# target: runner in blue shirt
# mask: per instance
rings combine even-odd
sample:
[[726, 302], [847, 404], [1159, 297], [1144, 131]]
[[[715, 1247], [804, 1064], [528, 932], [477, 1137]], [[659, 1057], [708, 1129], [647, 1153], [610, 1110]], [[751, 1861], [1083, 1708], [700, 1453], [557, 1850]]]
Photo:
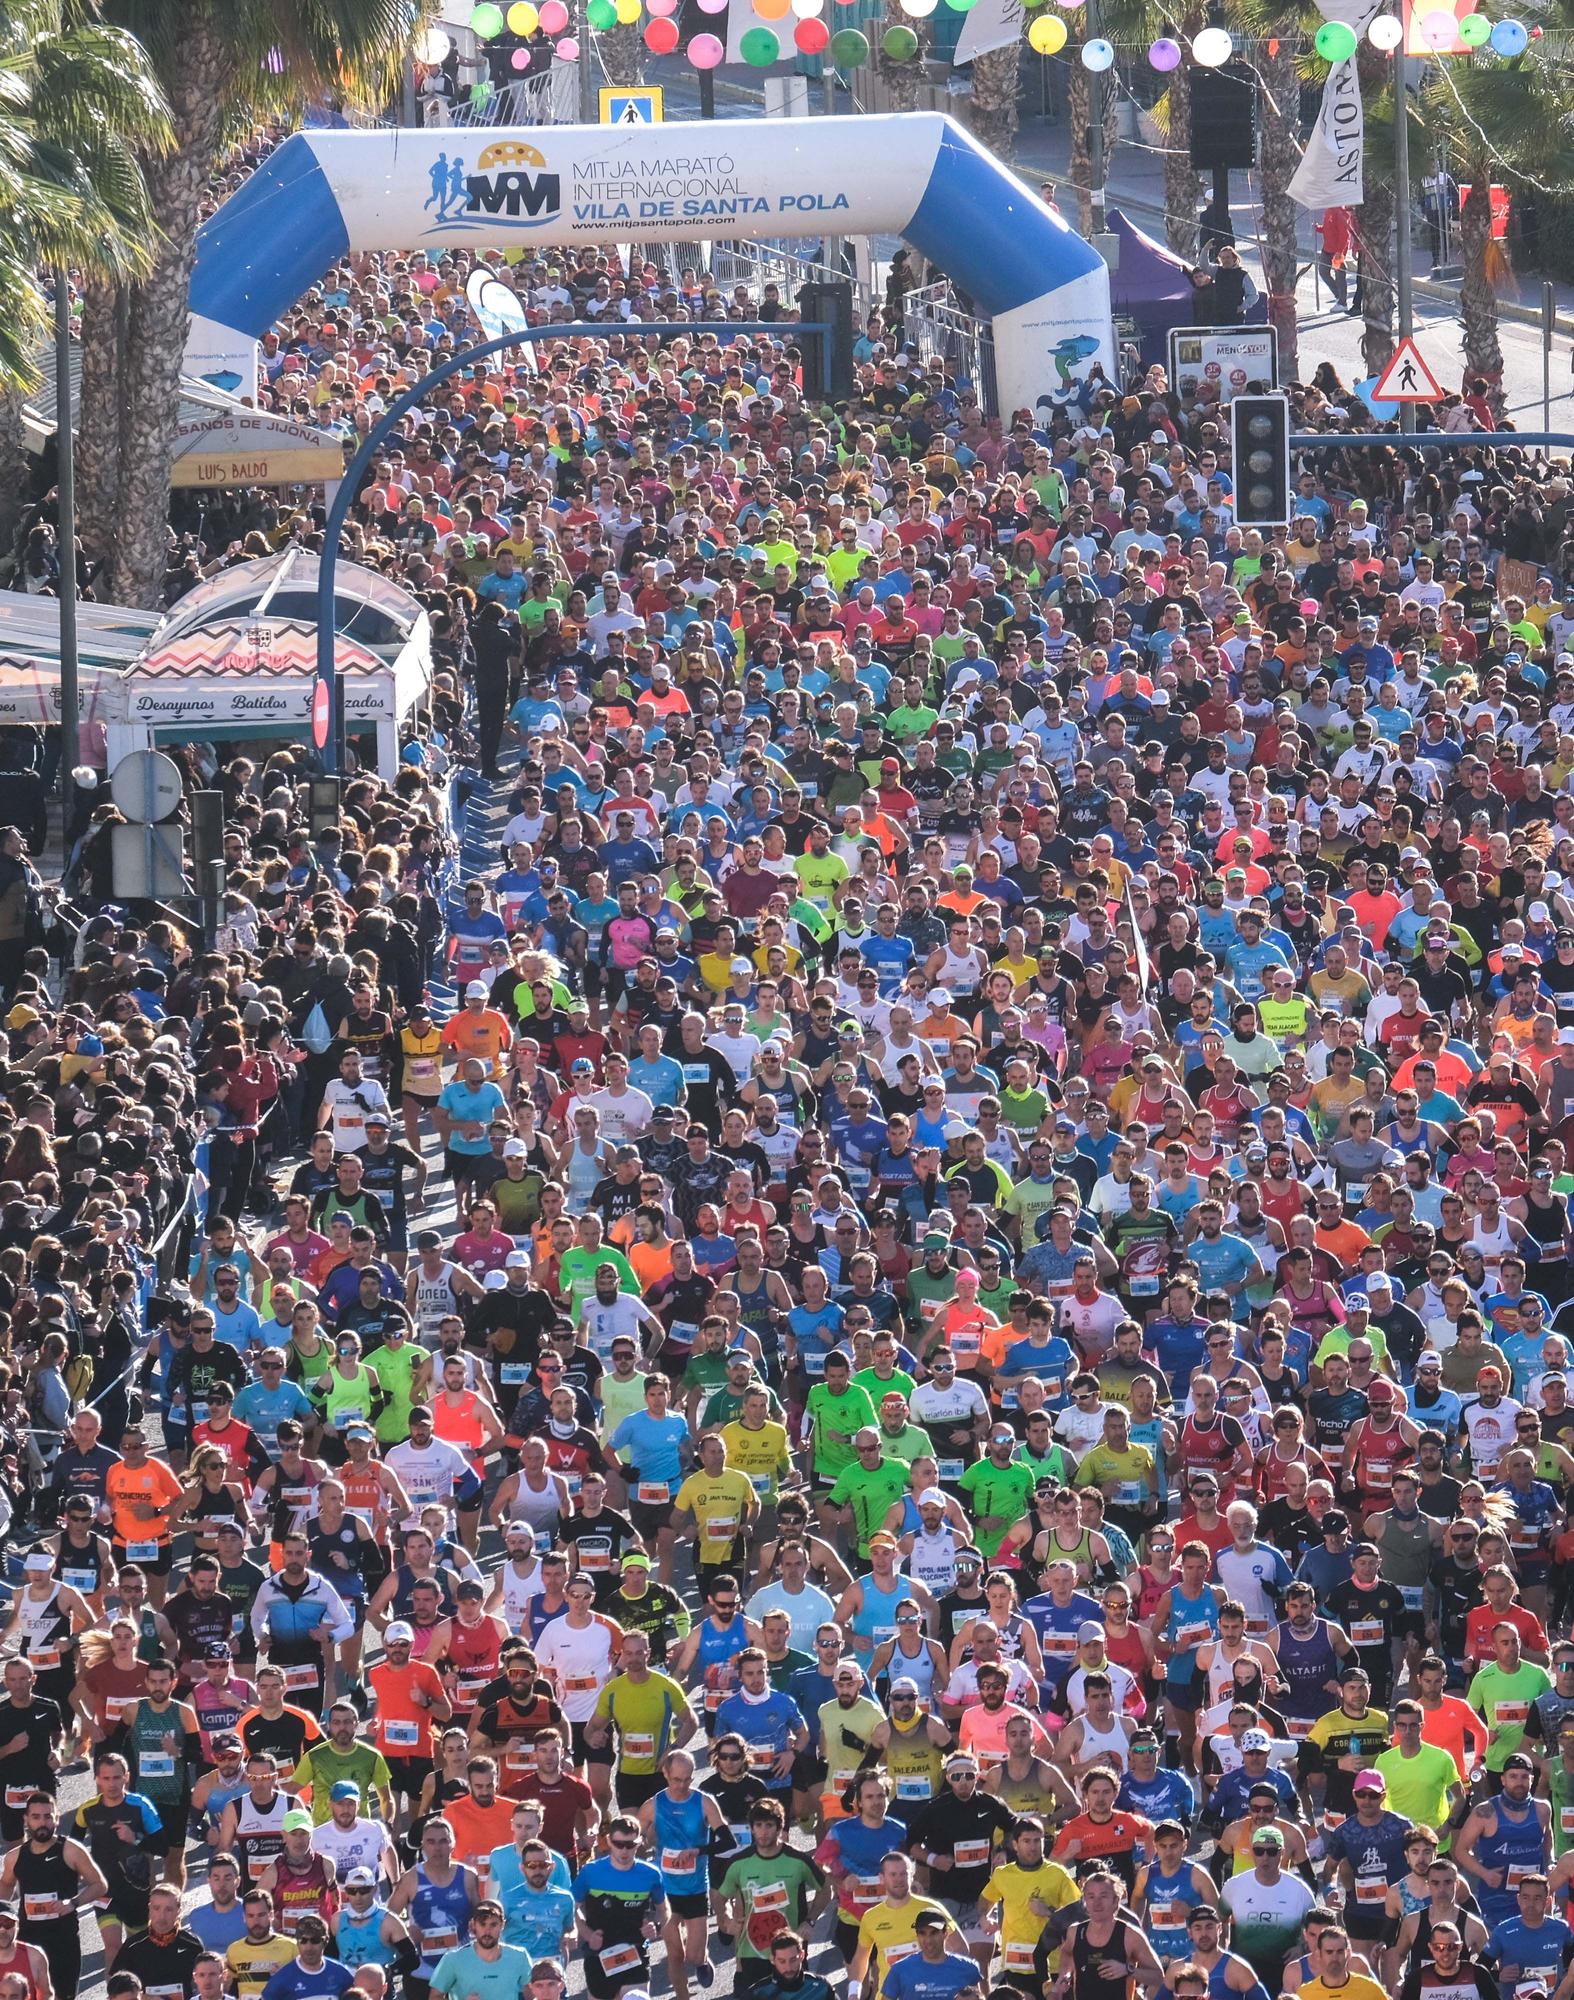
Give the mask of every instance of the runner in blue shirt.
[[887, 2000], [954, 2000], [957, 1993], [980, 1984], [978, 1964], [969, 1954], [952, 1952], [947, 1949], [950, 1921], [943, 1913], [924, 1911], [915, 1918], [915, 1933], [919, 1949], [893, 1963], [886, 1973], [883, 1990]]
[[529, 1950], [502, 1941], [504, 1912], [499, 1902], [485, 1899], [476, 1905], [471, 1915], [471, 1937], [469, 1943], [445, 1952], [436, 1965], [430, 1984], [432, 1993], [463, 1996], [463, 2000], [517, 2000], [530, 1976], [533, 1961]]
[[282, 1967], [268, 1979], [262, 1991], [262, 2000], [335, 2000], [353, 1985], [355, 1976], [350, 1967], [338, 1960], [325, 1957], [329, 1931], [322, 1919], [308, 1912], [298, 1919], [294, 1933], [297, 1955], [292, 1962]]

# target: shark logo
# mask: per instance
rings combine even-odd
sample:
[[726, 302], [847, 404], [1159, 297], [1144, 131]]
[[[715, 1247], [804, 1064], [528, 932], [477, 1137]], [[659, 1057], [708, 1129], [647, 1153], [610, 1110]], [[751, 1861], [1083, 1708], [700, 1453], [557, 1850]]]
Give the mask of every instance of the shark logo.
[[1041, 395], [1037, 400], [1038, 410], [1052, 410], [1074, 400], [1082, 384], [1084, 373], [1078, 366], [1098, 355], [1100, 343], [1094, 336], [1083, 335], [1061, 337], [1049, 355], [1058, 376], [1058, 386], [1052, 391]]
[[497, 141], [484, 148], [473, 171], [467, 171], [464, 158], [439, 153], [430, 170], [431, 193], [423, 208], [436, 213], [432, 231], [535, 228], [555, 218], [562, 208], [560, 176], [545, 171], [546, 159], [534, 146], [522, 141]]

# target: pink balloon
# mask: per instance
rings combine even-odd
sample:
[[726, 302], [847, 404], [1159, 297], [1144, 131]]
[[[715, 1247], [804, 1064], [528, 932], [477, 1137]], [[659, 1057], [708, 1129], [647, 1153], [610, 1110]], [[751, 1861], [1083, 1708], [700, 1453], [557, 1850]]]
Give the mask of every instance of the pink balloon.
[[539, 9], [539, 19], [542, 30], [549, 35], [560, 35], [567, 28], [569, 20], [568, 10], [561, 0], [544, 0]]
[[698, 0], [700, 11], [707, 14], [721, 14], [727, 11], [730, 0]]
[[710, 70], [719, 66], [724, 60], [725, 50], [723, 43], [714, 35], [702, 33], [694, 37], [688, 46], [687, 55], [694, 68], [701, 70]]
[[530, 54], [528, 49], [524, 47], [516, 47], [512, 53], [511, 62], [513, 69], [521, 71], [528, 69], [530, 62]]
[[579, 40], [571, 35], [559, 40], [555, 46], [555, 53], [558, 58], [566, 62], [578, 61], [580, 53]]
[[646, 0], [646, 10], [653, 18], [666, 18], [675, 14], [677, 10], [678, 0]]

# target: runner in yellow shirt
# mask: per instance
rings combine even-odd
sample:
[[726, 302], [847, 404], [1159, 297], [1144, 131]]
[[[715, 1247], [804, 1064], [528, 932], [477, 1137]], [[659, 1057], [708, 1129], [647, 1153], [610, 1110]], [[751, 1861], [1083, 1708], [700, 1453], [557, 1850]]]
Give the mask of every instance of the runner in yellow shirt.
[[763, 1387], [746, 1393], [740, 1416], [720, 1429], [728, 1466], [744, 1474], [762, 1510], [774, 1506], [781, 1481], [792, 1473], [792, 1462], [786, 1426], [769, 1419], [769, 1397]]
[[1342, 1928], [1331, 1926], [1320, 1933], [1310, 1955], [1316, 1976], [1302, 1982], [1298, 1992], [1308, 2000], [1387, 2000], [1385, 1989], [1372, 1979], [1350, 1970], [1351, 1946], [1349, 1936]]
[[711, 1432], [700, 1439], [699, 1448], [700, 1467], [687, 1476], [679, 1488], [673, 1504], [677, 1516], [693, 1519], [696, 1544], [696, 1566], [699, 1572], [737, 1567], [744, 1558], [746, 1543], [759, 1508], [754, 1487], [746, 1471], [728, 1465], [722, 1432]]
[[1080, 1892], [1072, 1876], [1060, 1863], [1044, 1859], [1044, 1824], [1030, 1814], [1018, 1821], [1012, 1836], [1013, 1859], [996, 1867], [979, 1898], [982, 1911], [999, 1910], [995, 1921], [1001, 1949], [1000, 1971], [1008, 1975], [1032, 1977], [1035, 1952], [1046, 1924], [1054, 1912], [1078, 1901]]
[[[916, 1922], [921, 1915], [936, 1914], [952, 1931], [957, 1930], [948, 1912], [937, 1902], [912, 1894], [913, 1864], [907, 1855], [894, 1853], [884, 1857], [879, 1872], [884, 1896], [860, 1918], [857, 1945], [849, 1971], [847, 2000], [875, 2000], [883, 1992], [885, 1976], [893, 1964], [918, 1952]], [[958, 1949], [965, 1949], [965, 1941], [958, 1930]]]

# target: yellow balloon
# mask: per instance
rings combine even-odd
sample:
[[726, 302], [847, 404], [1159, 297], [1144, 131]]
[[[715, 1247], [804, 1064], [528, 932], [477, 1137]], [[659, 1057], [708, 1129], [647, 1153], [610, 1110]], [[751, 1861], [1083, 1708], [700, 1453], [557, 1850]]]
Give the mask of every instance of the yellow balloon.
[[1066, 24], [1058, 16], [1040, 15], [1032, 21], [1028, 33], [1029, 46], [1040, 55], [1052, 55], [1059, 52], [1068, 40]]
[[506, 17], [509, 28], [518, 36], [527, 37], [535, 33], [539, 25], [539, 17], [536, 7], [527, 0], [515, 0], [515, 4], [510, 7]]
[[634, 25], [640, 20], [642, 11], [641, 0], [615, 0], [615, 11], [618, 22], [624, 25]]

